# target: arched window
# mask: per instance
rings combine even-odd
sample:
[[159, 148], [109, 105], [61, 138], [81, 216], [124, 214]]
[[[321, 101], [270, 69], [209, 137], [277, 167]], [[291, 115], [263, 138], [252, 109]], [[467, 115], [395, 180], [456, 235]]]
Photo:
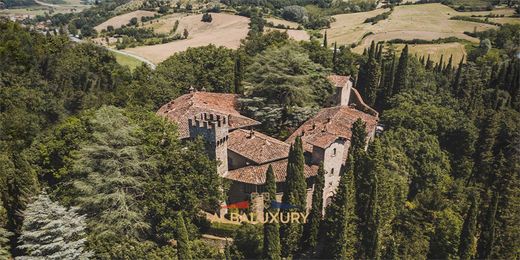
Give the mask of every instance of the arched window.
[[334, 175], [334, 168], [332, 168], [330, 174], [333, 175]]
[[337, 152], [337, 150], [335, 147], [333, 150], [333, 156], [336, 156]]

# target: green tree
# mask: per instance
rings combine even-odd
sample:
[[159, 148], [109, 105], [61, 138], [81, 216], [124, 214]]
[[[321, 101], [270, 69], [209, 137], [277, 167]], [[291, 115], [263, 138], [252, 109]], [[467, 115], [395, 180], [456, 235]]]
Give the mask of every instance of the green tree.
[[77, 214], [74, 209], [67, 209], [55, 202], [51, 201], [47, 194], [43, 193], [38, 196], [34, 201], [29, 204], [27, 208], [23, 213], [25, 218], [23, 224], [21, 234], [19, 238], [20, 244], [17, 249], [23, 250], [26, 254], [21, 258], [78, 259], [87, 259], [93, 254], [85, 250], [86, 231], [85, 217]]
[[[292, 205], [298, 208], [282, 210], [282, 213], [299, 212], [305, 211], [306, 205], [307, 187], [304, 174], [304, 168], [305, 160], [303, 154], [303, 147], [301, 138], [297, 137], [294, 144], [291, 147], [289, 155], [287, 168], [286, 187], [282, 199], [283, 203]], [[287, 257], [293, 256], [295, 254], [299, 251], [300, 244], [299, 244], [302, 234], [303, 229], [301, 223], [290, 223], [280, 225], [280, 237], [282, 248], [282, 256]]]
[[322, 253], [323, 258], [344, 259], [353, 258], [355, 253], [356, 234], [355, 233], [355, 217], [353, 213], [354, 205], [354, 168], [355, 162], [352, 153], [349, 154], [346, 164], [346, 169], [342, 175], [336, 192], [333, 197], [331, 202], [326, 209], [325, 228], [326, 226], [325, 239], [326, 243]]
[[382, 169], [380, 140], [376, 139], [369, 147], [369, 152], [359, 159], [365, 161], [362, 169], [355, 169], [363, 172], [357, 174], [356, 183], [356, 209], [358, 221], [358, 230], [360, 238], [360, 246], [357, 254], [362, 258], [371, 259], [375, 259], [379, 257], [379, 227], [380, 217], [378, 211], [378, 182], [377, 175], [381, 173]]
[[203, 87], [206, 91], [230, 93], [234, 91], [234, 80], [236, 53], [232, 50], [210, 44], [204, 47], [190, 48], [184, 52], [176, 53], [157, 66], [155, 73], [158, 76], [156, 80], [165, 85], [166, 89], [173, 89], [178, 92], [172, 94], [175, 96], [169, 96], [168, 101], [180, 94], [188, 93], [191, 86], [200, 91]]
[[[92, 120], [93, 136], [91, 141], [83, 145], [76, 155], [72, 174], [78, 177], [69, 181], [72, 189], [65, 192], [69, 196], [73, 197], [72, 203], [80, 207], [80, 212], [87, 214], [90, 235], [94, 240], [114, 242], [118, 239], [127, 238], [141, 238], [149, 229], [150, 224], [145, 221], [145, 213], [140, 205], [145, 189], [144, 182], [149, 172], [152, 168], [151, 162], [145, 158], [141, 146], [142, 142], [135, 137], [139, 129], [134, 125], [129, 123], [129, 118], [123, 115], [124, 110], [113, 107], [102, 107], [94, 113]], [[95, 248], [98, 254], [105, 253], [100, 251], [100, 247]], [[102, 250], [113, 250], [110, 246]]]
[[408, 45], [406, 45], [403, 50], [400, 56], [395, 75], [395, 77], [392, 94], [395, 94], [400, 93], [399, 92], [407, 87], [408, 81], [408, 75], [409, 71], [408, 64]]
[[177, 213], [176, 222], [176, 230], [177, 236], [176, 234], [177, 242], [177, 253], [178, 259], [183, 260], [191, 260], [192, 256], [188, 234], [184, 220], [184, 216], [183, 218], [181, 211]]
[[304, 227], [302, 238], [303, 239], [302, 248], [308, 250], [312, 254], [316, 252], [316, 248], [318, 244], [319, 240], [320, 229], [322, 229], [323, 209], [323, 197], [324, 181], [325, 171], [323, 167], [323, 163], [321, 163], [317, 173], [316, 178], [314, 184], [314, 189], [312, 199], [312, 206], [310, 211], [308, 220]]
[[[263, 255], [263, 259], [270, 259], [272, 260], [281, 259], [280, 233], [279, 223], [269, 221], [263, 225], [264, 231]], [[276, 201], [276, 183], [273, 169], [270, 164], [266, 173], [266, 182], [265, 187], [266, 191], [269, 195], [269, 199], [263, 203], [271, 203], [272, 201]], [[270, 214], [274, 215], [277, 213], [277, 209], [273, 209], [269, 207], [269, 208], [264, 210], [265, 214]]]
[[487, 208], [485, 216], [485, 220], [484, 225], [480, 228], [482, 229], [480, 237], [478, 241], [477, 248], [477, 253], [476, 255], [477, 259], [492, 259], [493, 253], [493, 248], [495, 243], [496, 229], [495, 224], [496, 226], [496, 214], [497, 212], [499, 199], [498, 194], [495, 193], [492, 199], [490, 204]]
[[474, 255], [476, 238], [476, 226], [478, 210], [478, 204], [476, 196], [471, 196], [471, 204], [469, 209], [466, 214], [466, 215], [460, 236], [459, 257], [464, 260], [467, 259], [472, 259]]

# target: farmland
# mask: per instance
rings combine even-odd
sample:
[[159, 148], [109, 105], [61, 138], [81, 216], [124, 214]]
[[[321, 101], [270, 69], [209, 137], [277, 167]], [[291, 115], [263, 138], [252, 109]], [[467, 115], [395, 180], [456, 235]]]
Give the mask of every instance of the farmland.
[[[245, 17], [220, 13], [212, 14], [213, 20], [210, 24], [201, 21], [202, 15], [192, 15], [179, 18], [179, 25], [177, 31], [182, 33], [185, 28], [189, 33], [189, 37], [184, 40], [179, 40], [164, 44], [149, 46], [144, 46], [127, 49], [124, 51], [138, 55], [150, 60], [155, 63], [159, 63], [167, 58], [171, 55], [177, 52], [183, 51], [190, 47], [204, 46], [210, 44], [214, 44], [218, 46], [224, 46], [230, 48], [237, 48], [240, 44], [240, 40], [247, 36], [249, 19]], [[166, 32], [172, 29], [176, 19], [167, 19], [167, 22], [160, 22], [156, 24], [145, 25], [153, 27], [156, 32]]]
[[449, 7], [439, 4], [424, 4], [422, 5], [409, 5], [396, 7], [388, 19], [380, 21], [377, 24], [363, 23], [365, 19], [387, 11], [380, 9], [369, 12], [353, 14], [344, 14], [335, 16], [336, 22], [332, 23], [331, 27], [328, 31], [329, 41], [341, 44], [355, 44], [360, 43], [365, 48], [372, 40], [381, 41], [400, 38], [408, 40], [415, 39], [422, 39], [429, 40], [454, 36], [463, 39], [473, 41], [478, 41], [462, 33], [465, 31], [484, 30], [497, 27], [492, 25], [465, 21], [453, 20], [449, 18], [461, 14]]
[[109, 19], [101, 24], [95, 27], [95, 28], [98, 32], [104, 29], [107, 29], [108, 26], [113, 26], [114, 28], [118, 28], [129, 23], [130, 19], [135, 18], [133, 17], [138, 18], [139, 21], [141, 17], [146, 16], [154, 16], [156, 12], [138, 10], [140, 11], [136, 11], [117, 16]]

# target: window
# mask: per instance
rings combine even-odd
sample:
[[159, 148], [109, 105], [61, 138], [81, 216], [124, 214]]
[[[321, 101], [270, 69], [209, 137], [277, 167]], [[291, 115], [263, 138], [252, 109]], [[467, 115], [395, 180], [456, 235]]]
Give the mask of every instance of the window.
[[337, 150], [335, 147], [333, 150], [333, 155], [331, 156], [336, 156], [337, 152]]
[[330, 174], [333, 175], [334, 175], [334, 168], [332, 168]]

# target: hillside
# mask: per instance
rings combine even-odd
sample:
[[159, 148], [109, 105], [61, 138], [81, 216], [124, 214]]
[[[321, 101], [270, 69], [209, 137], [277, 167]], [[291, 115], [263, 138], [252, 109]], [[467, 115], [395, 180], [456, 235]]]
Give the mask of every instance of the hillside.
[[[174, 53], [183, 51], [190, 47], [204, 46], [210, 44], [232, 48], [237, 48], [240, 44], [240, 40], [247, 36], [249, 19], [245, 17], [227, 14], [219, 13], [217, 14], [212, 14], [213, 20], [210, 24], [201, 21], [202, 15], [192, 15], [178, 18], [179, 24], [177, 32], [183, 32], [185, 28], [189, 33], [188, 39], [175, 41], [169, 43], [150, 46], [143, 46], [134, 48], [126, 49], [127, 52], [136, 54], [157, 63], [163, 61]], [[156, 32], [169, 32], [177, 19], [171, 18], [157, 24], [147, 25], [146, 27], [153, 26]]]
[[359, 43], [366, 48], [371, 41], [383, 41], [393, 39], [406, 39], [404, 40], [419, 39], [430, 40], [454, 36], [458, 38], [476, 42], [477, 40], [464, 34], [464, 31], [480, 31], [497, 27], [487, 24], [456, 20], [450, 20], [450, 17], [456, 16], [462, 14], [447, 6], [435, 3], [436, 4], [408, 5], [395, 7], [388, 19], [382, 20], [375, 24], [368, 23], [364, 23], [365, 19], [378, 15], [388, 10], [380, 9], [365, 13], [347, 14], [333, 16], [336, 20], [327, 31], [330, 42], [338, 42], [338, 44], [346, 44]]

